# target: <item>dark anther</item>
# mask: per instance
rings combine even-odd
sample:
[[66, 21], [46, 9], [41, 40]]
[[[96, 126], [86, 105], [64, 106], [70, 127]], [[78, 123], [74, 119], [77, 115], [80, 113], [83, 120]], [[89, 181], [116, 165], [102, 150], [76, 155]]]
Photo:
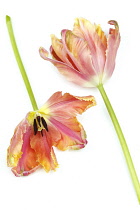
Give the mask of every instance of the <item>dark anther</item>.
[[47, 132], [48, 132], [48, 127], [46, 122], [42, 116], [41, 119], [43, 125]]
[[36, 135], [38, 130], [37, 125], [36, 119], [34, 119], [33, 127], [34, 129], [34, 135]]
[[43, 136], [43, 130], [42, 128], [41, 132], [42, 138]]
[[41, 127], [40, 118], [40, 116], [37, 116], [37, 120], [40, 127]]

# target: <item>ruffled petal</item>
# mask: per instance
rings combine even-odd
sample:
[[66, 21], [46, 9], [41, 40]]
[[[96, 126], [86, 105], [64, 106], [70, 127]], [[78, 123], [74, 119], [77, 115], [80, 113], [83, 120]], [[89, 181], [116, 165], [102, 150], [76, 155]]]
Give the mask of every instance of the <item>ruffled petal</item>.
[[81, 72], [68, 65], [68, 64], [63, 62], [59, 60], [55, 60], [48, 58], [48, 51], [47, 51], [43, 48], [41, 47], [39, 50], [40, 55], [44, 60], [48, 60], [49, 61], [54, 65], [55, 65], [61, 74], [65, 76], [68, 80], [74, 82], [74, 83], [84, 87], [93, 87], [93, 84], [88, 81], [88, 79], [87, 75], [82, 74]]
[[30, 146], [30, 140], [31, 132], [31, 127], [28, 123], [26, 119], [25, 119], [18, 125], [15, 131], [13, 138], [11, 139], [11, 143], [9, 148], [8, 149], [8, 155], [7, 159], [8, 163], [8, 166], [13, 167], [12, 169], [13, 173], [17, 176], [26, 176], [29, 174], [34, 172], [39, 166], [39, 165], [36, 161], [36, 156], [35, 152]]
[[68, 56], [66, 51], [62, 42], [62, 40], [58, 39], [55, 35], [51, 35], [52, 46], [51, 46], [50, 50], [53, 57], [55, 59], [59, 61], [61, 61], [67, 64], [71, 67], [73, 67], [68, 59]]
[[39, 132], [31, 137], [31, 143], [30, 141], [31, 147], [31, 148], [35, 150], [37, 156], [37, 160], [43, 167], [46, 171], [47, 172], [49, 172], [51, 170], [55, 170], [58, 166], [58, 165], [52, 146], [52, 140], [49, 132], [43, 130], [41, 135], [41, 132]]
[[106, 57], [106, 61], [104, 71], [104, 80], [105, 80], [111, 76], [114, 70], [115, 66], [115, 61], [117, 52], [120, 42], [120, 38], [119, 27], [117, 22], [113, 20], [109, 21], [108, 23], [115, 26], [115, 29], [110, 29], [107, 41], [107, 46]]
[[76, 118], [72, 118], [66, 119], [59, 117], [54, 117], [56, 118], [51, 118], [50, 121], [52, 124], [52, 126], [56, 128], [61, 135], [60, 136], [61, 138], [56, 141], [53, 142], [54, 146], [55, 146], [59, 149], [64, 151], [65, 150], [70, 149], [74, 149], [75, 150], [84, 148], [87, 143], [86, 136], [85, 132], [82, 126], [77, 120]]
[[104, 46], [106, 50], [107, 46], [107, 39], [105, 34], [100, 25], [96, 25], [95, 23], [96, 34], [97, 33], [100, 39], [100, 40]]
[[[84, 147], [87, 144], [85, 132], [81, 124], [77, 121], [76, 116], [77, 114], [81, 114], [87, 109], [92, 106], [96, 104], [94, 97], [90, 96], [84, 97], [79, 97], [73, 96], [68, 93], [63, 94], [62, 96], [62, 92], [55, 92], [51, 98], [44, 105], [39, 111], [42, 113], [46, 114], [46, 119], [48, 126], [49, 133], [51, 136], [52, 141], [54, 146], [61, 150], [72, 149], [80, 149]], [[49, 116], [47, 115], [48, 111], [48, 109], [50, 114]]]
[[92, 106], [96, 105], [96, 104], [95, 100], [93, 96], [89, 96], [81, 97], [71, 95], [68, 93], [64, 93], [66, 94], [62, 95], [62, 92], [55, 92], [52, 97], [40, 108], [40, 111], [45, 113], [48, 114], [48, 109], [53, 117], [55, 116], [62, 117], [66, 119], [73, 117], [74, 117], [78, 114], [82, 114], [85, 110]]
[[91, 24], [92, 23], [84, 18], [76, 18], [74, 23], [73, 32], [75, 35], [83, 39], [94, 43], [93, 36], [94, 38], [94, 34], [96, 30], [96, 29], [95, 25]]
[[28, 131], [30, 126], [26, 119], [22, 120], [16, 128], [14, 132], [14, 134], [11, 140], [10, 145], [7, 152], [7, 162], [9, 167], [12, 167], [17, 165], [18, 161], [22, 154], [21, 150], [22, 148], [23, 142], [23, 138], [24, 134]]
[[73, 33], [77, 36], [78, 36], [87, 41], [89, 47], [91, 52], [92, 57], [92, 61], [94, 69], [96, 70], [96, 75], [97, 73], [100, 77], [100, 74], [104, 72], [103, 71], [105, 63], [105, 59], [106, 59], [105, 55], [106, 47], [106, 39], [104, 34], [103, 33], [102, 29], [98, 26], [91, 24], [90, 21], [87, 20], [83, 18], [78, 18], [76, 19], [75, 20], [75, 25], [74, 23]]
[[32, 173], [39, 168], [39, 163], [37, 162], [37, 158], [34, 150], [31, 148], [30, 143], [31, 129], [29, 129], [23, 136], [23, 143], [21, 151], [22, 153], [21, 158], [20, 158], [16, 167], [12, 168], [13, 173], [17, 176], [26, 176]]
[[66, 49], [72, 64], [75, 68], [75, 69], [79, 70], [82, 74], [87, 75], [87, 80], [90, 80], [91, 76], [93, 76], [95, 75], [95, 71], [93, 67], [92, 62], [91, 54], [90, 50], [86, 41], [73, 34], [72, 31], [68, 30], [63, 30], [62, 33], [62, 40], [64, 45]]

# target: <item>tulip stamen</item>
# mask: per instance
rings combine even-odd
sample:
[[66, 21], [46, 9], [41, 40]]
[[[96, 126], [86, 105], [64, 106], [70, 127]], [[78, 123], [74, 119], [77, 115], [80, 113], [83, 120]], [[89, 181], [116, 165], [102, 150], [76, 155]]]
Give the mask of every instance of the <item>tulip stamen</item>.
[[34, 131], [34, 135], [36, 135], [38, 131], [40, 131], [42, 136], [43, 136], [43, 129], [45, 129], [48, 133], [48, 127], [46, 122], [44, 118], [39, 116], [37, 116], [34, 120], [33, 125]]
[[36, 116], [38, 117], [36, 118], [39, 125], [41, 128], [41, 124], [40, 119], [41, 121], [40, 116]]
[[46, 122], [44, 118], [42, 116], [41, 119], [43, 127], [46, 129], [47, 133], [48, 131], [48, 127]]
[[38, 128], [37, 123], [35, 118], [34, 121], [33, 125], [34, 131], [34, 135], [36, 135], [38, 130]]

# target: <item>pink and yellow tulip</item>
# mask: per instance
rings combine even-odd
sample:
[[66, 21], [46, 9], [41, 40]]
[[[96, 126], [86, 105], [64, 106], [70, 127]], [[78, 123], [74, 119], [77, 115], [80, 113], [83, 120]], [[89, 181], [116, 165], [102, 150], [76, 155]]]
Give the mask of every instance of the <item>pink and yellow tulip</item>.
[[82, 126], [78, 121], [76, 117], [77, 114], [81, 114], [87, 109], [92, 106], [96, 104], [94, 97], [90, 96], [82, 97], [78, 97], [65, 93], [63, 96], [61, 92], [55, 92], [50, 98], [39, 110], [30, 112], [26, 115], [25, 119], [22, 120], [16, 128], [13, 136], [11, 140], [11, 143], [8, 149], [8, 166], [13, 167], [12, 169], [13, 173], [17, 176], [26, 176], [33, 172], [41, 166], [48, 172], [51, 170], [55, 170], [58, 166], [58, 164], [54, 153], [53, 146], [54, 146], [61, 150], [74, 149], [80, 149], [84, 147], [87, 143], [85, 132]]
[[75, 21], [73, 30], [62, 30], [61, 34], [62, 38], [58, 39], [55, 35], [51, 35], [52, 43], [50, 50], [53, 60], [48, 57], [49, 53], [44, 48], [40, 47], [40, 54], [42, 58], [51, 62], [58, 68], [59, 72], [65, 76], [69, 80], [81, 86], [86, 87], [96, 87], [101, 84], [105, 82], [112, 74], [115, 66], [115, 60], [120, 41], [119, 27], [116, 21], [112, 20], [107, 23], [115, 26], [115, 29], [110, 28], [108, 36], [105, 35], [100, 26], [101, 25], [92, 24], [87, 20], [83, 18], [77, 18]]

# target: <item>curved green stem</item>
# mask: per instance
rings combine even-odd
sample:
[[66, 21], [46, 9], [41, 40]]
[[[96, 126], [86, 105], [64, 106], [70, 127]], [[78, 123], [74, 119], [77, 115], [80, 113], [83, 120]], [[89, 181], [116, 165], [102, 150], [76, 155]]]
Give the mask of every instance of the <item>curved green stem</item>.
[[9, 34], [9, 35], [11, 42], [12, 47], [14, 52], [15, 57], [19, 67], [20, 71], [26, 87], [28, 93], [33, 109], [34, 110], [38, 110], [37, 104], [32, 90], [30, 83], [28, 78], [24, 67], [19, 53], [16, 42], [14, 35], [12, 26], [11, 19], [9, 16], [6, 16], [6, 22]]
[[113, 109], [109, 100], [102, 84], [101, 83], [98, 87], [99, 90], [101, 94], [107, 108], [108, 112], [110, 116], [114, 126], [117, 134], [123, 151], [126, 161], [130, 174], [138, 199], [138, 200], [140, 204], [140, 184], [135, 170], [134, 166], [129, 150], [125, 139], [119, 123]]

